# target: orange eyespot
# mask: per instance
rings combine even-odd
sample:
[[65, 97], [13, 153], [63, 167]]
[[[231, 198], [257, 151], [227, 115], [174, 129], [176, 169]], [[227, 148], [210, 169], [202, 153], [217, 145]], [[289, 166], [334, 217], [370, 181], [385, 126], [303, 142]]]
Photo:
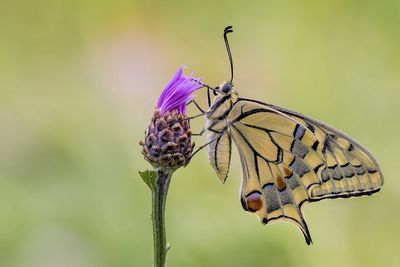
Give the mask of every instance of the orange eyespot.
[[292, 175], [292, 171], [288, 168], [285, 166], [284, 165], [283, 169], [285, 177], [290, 177]]
[[242, 199], [242, 205], [243, 207], [246, 211], [255, 212], [262, 208], [263, 206], [262, 198], [261, 197], [261, 193], [257, 191], [255, 191], [247, 195], [244, 200], [244, 202]]
[[279, 191], [283, 191], [286, 187], [286, 184], [282, 177], [279, 175], [278, 177], [277, 175], [276, 182], [276, 186]]

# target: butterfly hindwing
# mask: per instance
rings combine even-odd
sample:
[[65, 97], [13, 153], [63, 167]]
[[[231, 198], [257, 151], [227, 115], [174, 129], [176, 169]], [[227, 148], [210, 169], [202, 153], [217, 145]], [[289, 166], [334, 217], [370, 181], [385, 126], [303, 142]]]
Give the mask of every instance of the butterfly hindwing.
[[292, 142], [297, 138], [304, 137], [311, 143], [314, 137], [310, 131], [289, 117], [274, 110], [242, 101], [236, 103], [227, 117], [232, 121], [230, 134], [238, 148], [242, 164], [243, 174], [241, 200], [244, 209], [251, 212], [255, 212], [263, 223], [272, 223], [280, 221], [286, 221], [298, 226], [304, 235], [308, 244], [312, 241], [300, 209], [301, 204], [310, 198], [306, 190], [313, 185], [319, 184], [318, 177], [311, 170], [315, 164], [320, 164], [321, 160], [317, 162], [307, 162], [306, 158], [320, 159], [316, 152], [310, 152], [303, 143]]
[[[305, 202], [317, 201], [326, 198], [345, 197], [371, 194], [378, 191], [383, 182], [383, 178], [375, 159], [362, 147], [358, 143], [332, 128], [305, 116], [259, 102], [239, 98], [226, 117], [230, 122], [229, 136], [224, 138], [229, 141], [230, 150], [230, 136], [237, 146], [241, 160], [243, 172], [241, 195], [241, 201], [245, 210], [255, 213], [263, 223], [269, 223], [281, 221], [287, 221], [299, 227], [305, 237], [307, 243], [311, 243], [311, 238], [301, 211], [301, 205]], [[211, 151], [219, 151], [214, 147]]]

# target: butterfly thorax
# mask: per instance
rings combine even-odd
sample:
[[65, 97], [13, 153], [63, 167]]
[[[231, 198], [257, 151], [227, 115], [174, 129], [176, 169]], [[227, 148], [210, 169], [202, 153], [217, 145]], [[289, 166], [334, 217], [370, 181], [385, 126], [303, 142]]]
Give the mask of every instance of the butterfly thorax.
[[206, 116], [206, 129], [210, 131], [215, 133], [223, 131], [230, 124], [227, 120], [227, 116], [229, 112], [233, 106], [237, 101], [238, 96], [235, 90], [233, 89], [227, 94], [220, 94], [215, 97], [212, 102]]
[[228, 93], [222, 93], [215, 96], [215, 97], [212, 101], [206, 116], [207, 119], [215, 119], [220, 118], [225, 112], [230, 110], [234, 103], [237, 102], [238, 96], [236, 90], [232, 88]]

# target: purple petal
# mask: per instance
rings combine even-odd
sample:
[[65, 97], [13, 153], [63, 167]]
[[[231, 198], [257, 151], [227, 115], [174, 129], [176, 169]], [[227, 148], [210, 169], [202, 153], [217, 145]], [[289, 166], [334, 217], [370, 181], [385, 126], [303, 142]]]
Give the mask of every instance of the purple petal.
[[187, 77], [182, 75], [183, 69], [181, 66], [171, 80], [167, 85], [161, 94], [157, 104], [158, 109], [163, 113], [170, 111], [176, 110], [181, 113], [186, 113], [186, 105], [188, 101], [192, 98], [191, 94], [203, 86], [199, 83], [199, 79], [193, 78], [191, 74]]
[[183, 67], [180, 67], [172, 78], [163, 91], [159, 98], [157, 106], [160, 107], [161, 103], [163, 102], [165, 97], [168, 92], [170, 92], [170, 88], [176, 83], [177, 83], [179, 79], [182, 79]]

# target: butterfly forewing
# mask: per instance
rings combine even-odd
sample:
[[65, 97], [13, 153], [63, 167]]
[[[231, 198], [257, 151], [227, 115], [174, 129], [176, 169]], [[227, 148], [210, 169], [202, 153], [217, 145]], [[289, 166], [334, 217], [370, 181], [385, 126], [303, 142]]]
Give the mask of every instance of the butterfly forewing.
[[318, 140], [318, 144], [315, 146], [316, 150], [321, 152], [324, 157], [325, 163], [319, 170], [319, 175], [322, 179], [321, 185], [312, 189], [310, 193], [312, 200], [317, 200], [326, 198], [347, 197], [371, 194], [379, 190], [383, 183], [383, 176], [379, 166], [375, 158], [363, 147], [355, 140], [343, 133], [321, 122], [304, 115], [272, 105], [264, 104], [288, 115], [312, 131]]

